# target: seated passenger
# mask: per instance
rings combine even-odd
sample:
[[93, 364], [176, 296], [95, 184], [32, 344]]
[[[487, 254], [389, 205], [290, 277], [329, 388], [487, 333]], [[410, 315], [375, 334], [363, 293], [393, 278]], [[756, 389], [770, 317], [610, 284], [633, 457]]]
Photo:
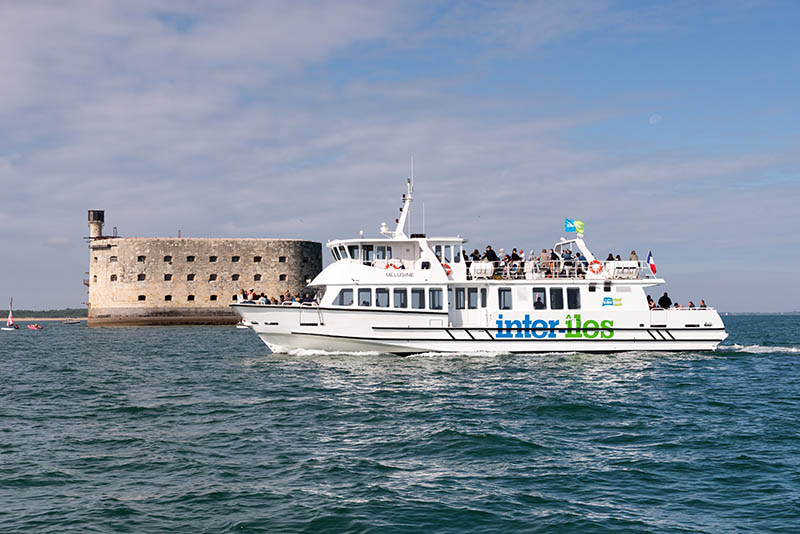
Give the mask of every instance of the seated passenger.
[[632, 261], [639, 261], [638, 255], [636, 254], [635, 250], [632, 250], [630, 254], [629, 260]]
[[304, 303], [312, 303], [313, 301], [309, 292], [306, 292], [303, 297], [301, 302]]
[[545, 306], [541, 299], [541, 297], [537, 297], [537, 298], [534, 304], [534, 309], [545, 309]]

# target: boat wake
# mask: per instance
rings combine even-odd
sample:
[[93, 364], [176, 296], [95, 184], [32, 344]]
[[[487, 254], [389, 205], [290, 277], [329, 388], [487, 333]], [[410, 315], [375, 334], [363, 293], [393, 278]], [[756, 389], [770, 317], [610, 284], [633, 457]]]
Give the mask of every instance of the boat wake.
[[766, 346], [754, 344], [755, 345], [748, 345], [735, 344], [731, 345], [722, 345], [718, 346], [718, 350], [732, 352], [758, 353], [762, 353], [766, 354], [771, 353], [800, 353], [800, 347], [792, 346]]

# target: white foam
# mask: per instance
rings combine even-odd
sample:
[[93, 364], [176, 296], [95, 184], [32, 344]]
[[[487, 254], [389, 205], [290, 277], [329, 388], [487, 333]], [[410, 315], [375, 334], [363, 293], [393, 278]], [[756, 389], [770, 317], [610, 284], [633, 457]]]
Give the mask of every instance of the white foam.
[[719, 345], [718, 350], [734, 352], [759, 353], [800, 353], [800, 347], [782, 346], [764, 346], [755, 344], [753, 345], [748, 345], [735, 344], [731, 345]]

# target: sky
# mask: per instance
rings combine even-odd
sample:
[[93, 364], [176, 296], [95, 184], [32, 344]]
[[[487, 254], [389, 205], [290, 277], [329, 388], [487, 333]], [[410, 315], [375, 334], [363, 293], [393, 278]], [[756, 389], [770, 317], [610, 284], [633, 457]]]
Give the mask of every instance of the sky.
[[116, 226], [121, 236], [288, 237], [319, 240], [378, 235], [379, 223], [396, 219], [413, 157], [415, 178], [414, 231], [421, 231], [423, 208], [427, 235], [461, 235], [471, 247], [542, 249], [564, 236], [564, 217], [585, 221], [587, 243], [598, 256], [651, 251], [673, 301], [704, 300], [723, 311], [782, 312], [800, 310], [798, 226], [800, 222], [800, 3], [792, 1], [486, 1], [311, 2], [281, 1], [0, 1], [0, 298], [13, 296], [18, 309], [81, 307], [87, 296], [87, 209], [105, 209], [107, 233]]

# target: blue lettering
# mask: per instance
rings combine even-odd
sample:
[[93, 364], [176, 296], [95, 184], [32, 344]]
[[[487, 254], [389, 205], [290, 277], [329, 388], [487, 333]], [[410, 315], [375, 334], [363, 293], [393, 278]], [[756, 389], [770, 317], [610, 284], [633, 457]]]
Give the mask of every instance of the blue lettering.
[[548, 331], [546, 330], [548, 326], [546, 321], [540, 319], [533, 322], [532, 327], [535, 329], [532, 333], [533, 337], [538, 339], [542, 339], [548, 335]]
[[496, 323], [498, 328], [497, 329], [496, 338], [511, 338], [512, 336], [510, 330], [503, 330], [503, 315], [499, 313]]
[[[557, 320], [549, 320], [549, 328], [550, 326], [549, 338], [555, 338], [556, 336], [555, 327], [559, 325], [559, 321]], [[564, 332], [563, 328], [558, 332]]]
[[516, 330], [516, 334], [514, 337], [518, 338], [522, 338], [523, 334], [521, 330], [522, 328], [522, 323], [518, 320], [506, 320], [505, 322], [506, 330], [508, 334], [507, 338], [508, 337], [512, 337], [511, 332], [512, 327]]
[[530, 338], [532, 334], [530, 330], [532, 322], [531, 323], [530, 315], [526, 314], [523, 321], [523, 326], [525, 330], [524, 334], [525, 338]]

